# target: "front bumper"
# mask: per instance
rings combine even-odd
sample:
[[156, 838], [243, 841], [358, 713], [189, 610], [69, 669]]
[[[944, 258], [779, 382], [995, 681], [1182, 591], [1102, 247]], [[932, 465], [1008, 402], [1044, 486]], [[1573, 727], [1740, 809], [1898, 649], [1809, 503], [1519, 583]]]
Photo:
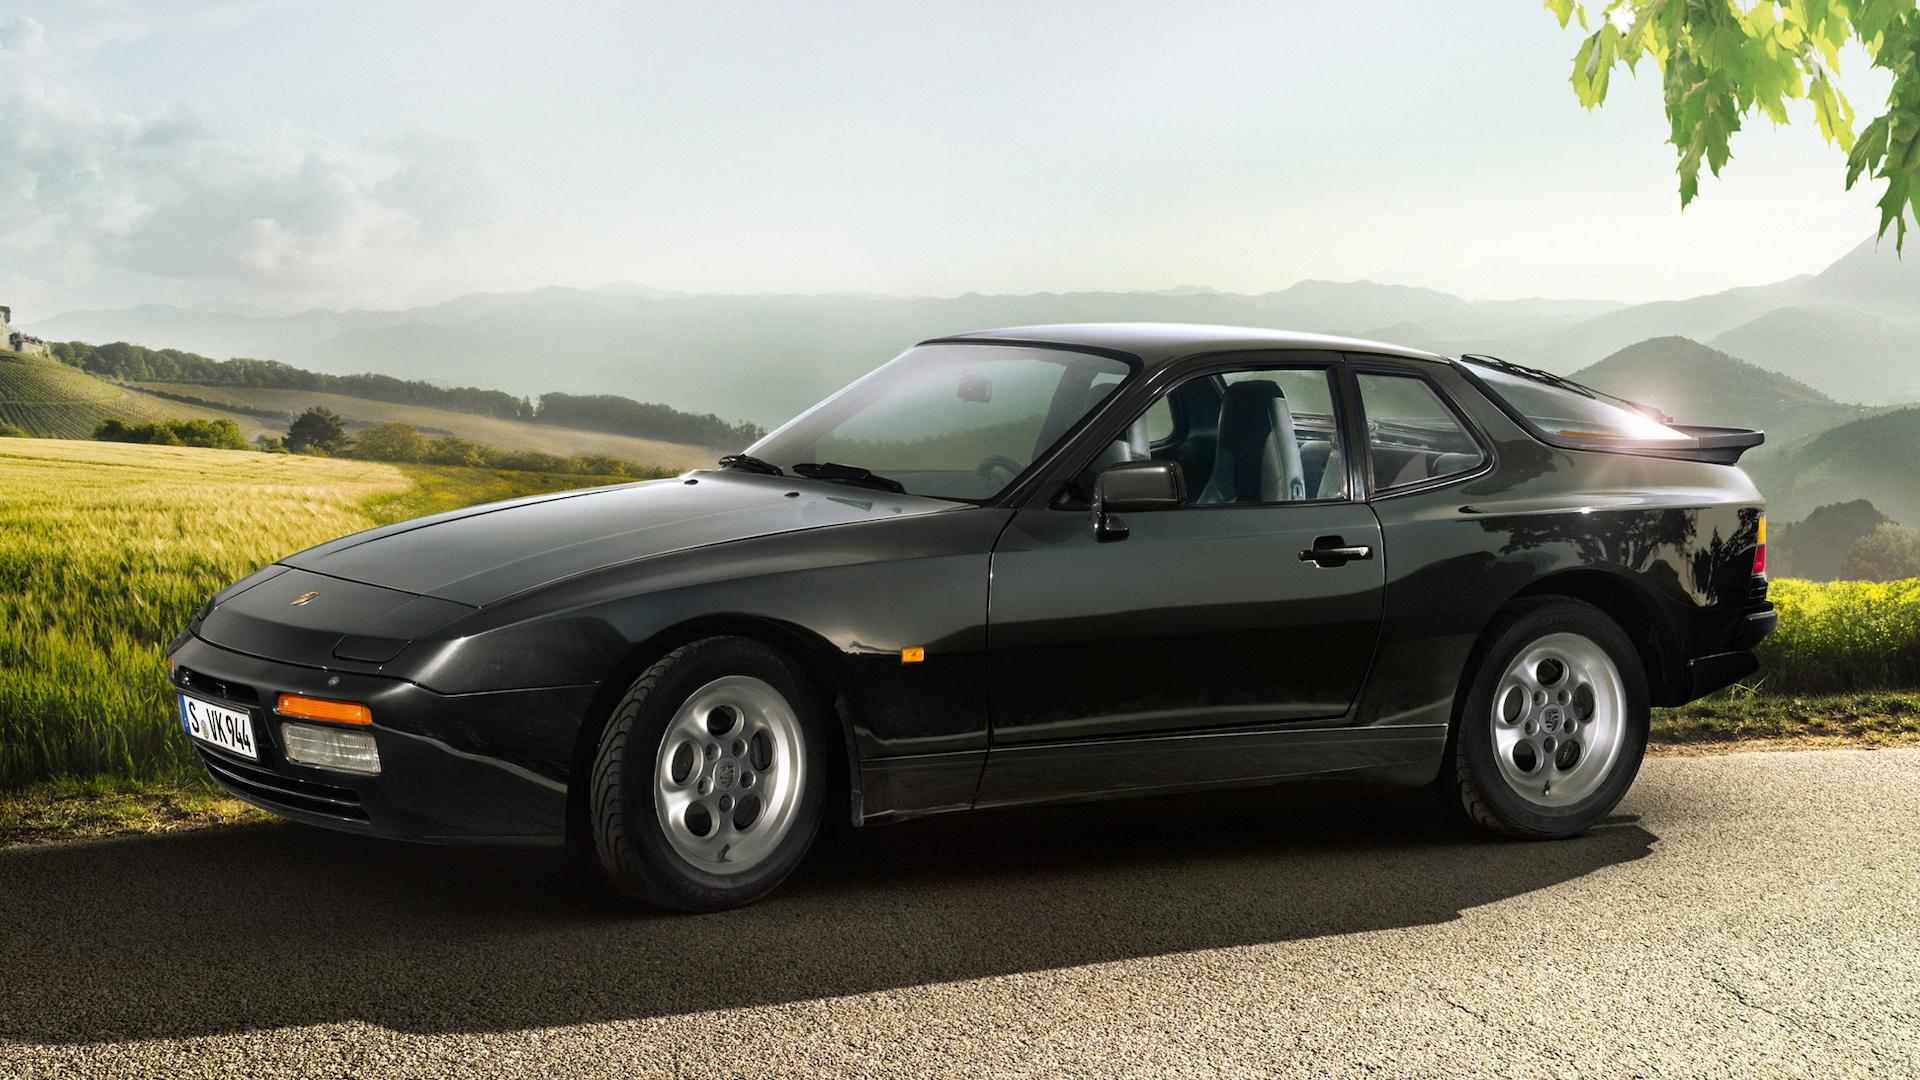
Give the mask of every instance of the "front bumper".
[[[448, 696], [403, 680], [340, 672], [264, 659], [228, 650], [189, 635], [171, 653], [174, 689], [248, 714], [260, 760], [253, 761], [189, 738], [213, 782], [234, 796], [283, 817], [345, 831], [428, 842], [546, 844], [565, 840], [568, 778], [580, 728], [597, 687], [571, 687]], [[373, 776], [298, 765], [287, 760], [280, 720], [271, 704], [281, 692], [361, 702], [374, 712], [372, 731], [380, 753], [381, 772]]]

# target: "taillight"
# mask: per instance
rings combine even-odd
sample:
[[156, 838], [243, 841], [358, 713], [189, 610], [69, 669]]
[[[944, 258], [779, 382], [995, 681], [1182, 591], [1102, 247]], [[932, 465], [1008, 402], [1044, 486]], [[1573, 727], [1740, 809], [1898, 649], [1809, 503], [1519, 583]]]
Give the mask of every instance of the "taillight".
[[1763, 511], [1758, 517], [1756, 544], [1752, 572], [1754, 576], [1764, 575], [1766, 567], [1766, 519]]

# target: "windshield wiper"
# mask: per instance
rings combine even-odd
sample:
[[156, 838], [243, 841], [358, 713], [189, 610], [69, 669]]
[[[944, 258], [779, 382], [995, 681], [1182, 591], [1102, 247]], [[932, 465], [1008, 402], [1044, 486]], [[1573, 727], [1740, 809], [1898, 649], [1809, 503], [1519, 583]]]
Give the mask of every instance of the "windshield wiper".
[[780, 467], [750, 454], [738, 453], [721, 457], [718, 461], [719, 466], [730, 468], [737, 468], [744, 471], [776, 476], [785, 476], [784, 472]]
[[865, 468], [833, 462], [800, 463], [793, 466], [793, 471], [798, 475], [812, 479], [846, 483], [875, 489], [897, 494], [904, 494], [906, 489], [901, 483], [893, 479], [875, 474]]

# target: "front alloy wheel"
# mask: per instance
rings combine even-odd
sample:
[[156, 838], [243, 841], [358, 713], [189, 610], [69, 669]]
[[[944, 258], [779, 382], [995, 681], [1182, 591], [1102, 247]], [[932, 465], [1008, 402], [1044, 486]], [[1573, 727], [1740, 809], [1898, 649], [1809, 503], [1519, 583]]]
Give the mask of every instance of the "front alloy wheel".
[[717, 875], [733, 875], [752, 870], [774, 853], [791, 830], [800, 809], [800, 793], [807, 782], [803, 732], [795, 708], [770, 683], [747, 675], [725, 675], [697, 689], [679, 708], [662, 738], [656, 760], [654, 806], [673, 850], [689, 863]]
[[590, 810], [594, 846], [605, 875], [623, 893], [661, 906], [690, 911], [716, 910], [748, 903], [771, 891], [799, 864], [820, 826], [825, 784], [822, 711], [813, 688], [790, 658], [755, 640], [731, 637], [701, 639], [674, 650], [645, 669], [616, 706], [601, 737], [591, 777]]

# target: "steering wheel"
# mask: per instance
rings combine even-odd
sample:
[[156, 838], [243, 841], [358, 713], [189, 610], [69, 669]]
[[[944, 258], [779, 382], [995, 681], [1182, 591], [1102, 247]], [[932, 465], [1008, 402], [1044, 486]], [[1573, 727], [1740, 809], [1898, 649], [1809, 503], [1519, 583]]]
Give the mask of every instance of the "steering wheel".
[[998, 485], [1003, 486], [1012, 481], [1025, 468], [1017, 461], [1004, 455], [993, 455], [983, 460], [976, 468], [976, 475], [985, 480], [993, 481], [995, 471], [1005, 472], [1005, 480]]

